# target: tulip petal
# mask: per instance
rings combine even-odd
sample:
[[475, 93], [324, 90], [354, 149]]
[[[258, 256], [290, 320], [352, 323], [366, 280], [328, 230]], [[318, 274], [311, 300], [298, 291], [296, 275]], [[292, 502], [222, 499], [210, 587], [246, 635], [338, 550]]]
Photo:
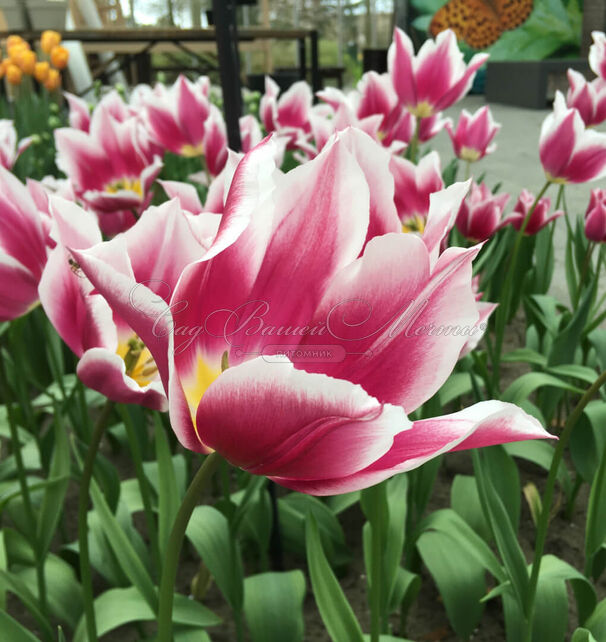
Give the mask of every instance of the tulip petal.
[[414, 422], [412, 428], [396, 435], [393, 445], [389, 452], [363, 471], [346, 478], [332, 480], [323, 478], [313, 481], [273, 477], [276, 482], [294, 490], [316, 495], [330, 495], [354, 491], [376, 484], [398, 473], [417, 468], [429, 460], [445, 452], [476, 448], [531, 439], [553, 438], [535, 419], [516, 406], [498, 401], [485, 401], [453, 414]]
[[203, 397], [197, 412], [197, 426], [201, 439], [210, 447], [217, 450], [231, 462], [255, 474], [286, 476], [299, 479], [315, 479], [319, 475], [335, 478], [351, 474], [366, 467], [389, 450], [395, 434], [409, 427], [410, 423], [401, 408], [382, 404], [370, 396], [359, 386], [323, 375], [306, 373], [296, 369], [289, 361], [268, 363], [260, 357], [226, 371], [212, 384]]

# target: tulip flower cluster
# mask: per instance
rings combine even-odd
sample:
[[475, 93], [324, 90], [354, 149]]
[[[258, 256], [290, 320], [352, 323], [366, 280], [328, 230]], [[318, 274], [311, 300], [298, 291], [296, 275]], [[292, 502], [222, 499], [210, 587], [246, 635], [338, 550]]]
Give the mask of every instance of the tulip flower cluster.
[[[606, 190], [593, 189], [584, 218], [566, 211], [565, 187], [606, 177], [606, 135], [594, 128], [606, 120], [606, 35], [595, 33], [589, 60], [597, 78], [590, 81], [570, 70], [568, 95], [558, 93], [537, 137], [535, 158], [545, 172], [545, 186], [526, 185], [517, 196], [502, 192], [491, 175], [475, 176], [475, 167], [492, 152], [500, 128], [487, 105], [472, 113], [463, 109], [456, 124], [442, 114], [465, 96], [488, 55], [477, 54], [466, 64], [453, 31], [442, 32], [415, 51], [408, 35], [396, 28], [385, 75], [368, 71], [349, 92], [326, 87], [315, 96], [304, 80], [284, 91], [268, 76], [258, 110], [239, 119], [242, 149], [229, 150], [226, 125], [208, 77], [102, 92], [96, 105], [65, 92], [69, 123], [52, 131], [58, 173], [40, 180], [19, 180], [11, 171], [30, 138], [19, 141], [13, 122], [0, 119], [0, 316], [9, 337], [44, 327], [49, 363], [30, 385], [66, 366], [70, 372], [16, 416], [10, 399], [7, 415], [17, 448], [21, 437], [15, 423], [54, 412], [32, 444], [47, 442], [51, 422], [59, 435], [62, 412], [73, 429], [75, 463], [70, 464], [69, 439], [44, 462], [55, 486], [80, 467], [79, 543], [82, 618], [74, 621], [75, 639], [96, 638], [103, 602], [94, 602], [90, 563], [111, 558], [115, 568], [103, 576], [121, 587], [132, 580], [147, 618], [159, 620], [159, 640], [170, 641], [173, 621], [188, 635], [198, 623], [195, 599], [180, 603], [179, 620], [171, 611], [179, 546], [204, 481], [222, 458], [223, 512], [209, 508], [205, 527], [186, 533], [203, 557], [223, 545], [230, 573], [204, 560], [218, 587], [228, 595], [230, 582], [240, 582], [229, 598], [241, 641], [243, 611], [252, 622], [250, 592], [244, 594], [238, 528], [265, 511], [264, 478], [296, 493], [319, 496], [353, 493], [342, 501], [360, 502], [371, 527], [363, 534], [370, 588], [372, 642], [387, 631], [389, 615], [415, 592], [408, 567], [397, 574], [405, 543], [438, 579], [440, 589], [449, 582], [476, 582], [475, 601], [486, 595], [485, 570], [492, 574], [505, 603], [508, 638], [529, 640], [546, 609], [533, 609], [549, 582], [572, 579], [583, 583], [586, 577], [555, 566], [539, 579], [546, 533], [556, 479], [571, 506], [578, 495], [561, 460], [573, 427], [590, 399], [586, 433], [603, 414], [595, 394], [604, 380], [604, 341], [595, 333], [606, 316], [596, 295], [604, 254], [595, 262], [594, 249], [606, 239]], [[52, 91], [68, 58], [58, 33], [46, 30], [40, 39], [43, 61], [23, 41], [11, 36], [0, 72], [14, 86], [28, 73]], [[551, 468], [542, 504], [535, 486], [524, 489], [538, 533], [531, 575], [516, 538], [518, 495], [512, 501], [509, 486], [519, 485], [513, 454]], [[474, 478], [461, 474], [451, 509], [425, 517], [427, 480], [435, 478], [440, 455], [529, 440], [545, 441], [472, 454]], [[137, 490], [122, 483], [124, 497], [110, 498], [94, 459], [113, 412], [120, 416], [115, 441], [129, 442], [138, 476]], [[332, 505], [310, 498], [288, 535], [295, 538], [305, 518], [314, 593], [345, 601], [315, 539], [317, 515]], [[182, 481], [159, 412], [183, 449], [208, 455], [179, 508]], [[571, 308], [551, 297], [555, 225], [567, 227], [566, 273]], [[136, 559], [144, 541], [118, 525], [118, 512], [143, 509], [152, 556], [145, 563]], [[29, 393], [27, 346], [6, 362], [1, 344], [0, 386], [4, 395], [5, 371], [25, 377], [14, 395], [22, 403]], [[526, 323], [523, 348], [503, 356], [507, 323], [514, 318]], [[455, 157], [449, 164], [424, 145], [445, 129]], [[468, 640], [477, 622], [461, 624], [451, 589], [444, 600], [458, 636]], [[86, 427], [87, 395], [83, 385], [108, 401]], [[505, 387], [501, 362], [524, 361], [523, 375]], [[343, 607], [337, 629], [363, 635], [354, 615]], [[249, 486], [232, 497], [229, 464]], [[43, 578], [50, 541], [33, 558]], [[282, 495], [273, 505], [277, 531], [284, 518]], [[597, 570], [604, 537], [587, 554]], [[45, 592], [43, 583], [26, 593], [30, 604]], [[591, 460], [596, 480], [604, 478], [605, 463]], [[159, 460], [153, 471], [142, 458], [153, 450]], [[153, 423], [155, 447], [141, 448]], [[578, 485], [589, 478], [588, 465], [577, 474]], [[411, 472], [433, 460], [428, 475]], [[51, 602], [35, 612], [43, 622]], [[410, 517], [397, 505], [408, 497]], [[23, 545], [11, 535], [8, 550]], [[45, 532], [37, 526], [35, 545]], [[589, 448], [577, 442], [574, 454]], [[593, 385], [583, 397], [580, 385]]]
[[57, 90], [61, 85], [61, 71], [67, 67], [69, 56], [69, 51], [61, 45], [61, 35], [55, 31], [47, 30], [42, 33], [40, 41], [40, 48], [41, 52], [38, 56], [35, 51], [31, 50], [30, 44], [19, 36], [15, 35], [9, 36], [6, 41], [6, 57], [0, 61], [0, 79], [5, 78], [8, 83], [13, 86], [22, 85], [23, 75], [32, 77], [49, 91]]

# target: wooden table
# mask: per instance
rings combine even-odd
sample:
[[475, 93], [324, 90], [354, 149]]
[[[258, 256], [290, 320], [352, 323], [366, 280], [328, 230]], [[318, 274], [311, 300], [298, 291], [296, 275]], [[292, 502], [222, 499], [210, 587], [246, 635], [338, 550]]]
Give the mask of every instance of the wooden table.
[[[106, 72], [112, 63], [120, 58], [126, 58], [120, 68], [134, 60], [138, 82], [150, 82], [152, 69], [150, 59], [152, 50], [165, 49], [166, 45], [172, 45], [202, 61], [200, 57], [194, 50], [194, 46], [200, 43], [215, 43], [215, 28], [194, 29], [140, 28], [132, 29], [76, 29], [63, 32], [63, 41], [80, 41], [88, 51], [92, 51], [95, 45], [99, 46], [98, 52], [111, 50], [116, 55], [95, 72], [100, 75]], [[310, 47], [310, 79], [314, 93], [321, 89], [321, 81], [318, 52], [318, 34], [316, 30], [302, 29], [289, 29], [279, 30], [253, 27], [238, 29], [238, 41], [245, 43], [270, 40], [294, 40], [298, 41], [299, 61], [299, 72], [301, 79], [307, 79], [307, 39]], [[41, 31], [13, 32], [30, 42], [38, 41], [41, 35]], [[9, 36], [9, 32], [0, 32], [0, 40]]]

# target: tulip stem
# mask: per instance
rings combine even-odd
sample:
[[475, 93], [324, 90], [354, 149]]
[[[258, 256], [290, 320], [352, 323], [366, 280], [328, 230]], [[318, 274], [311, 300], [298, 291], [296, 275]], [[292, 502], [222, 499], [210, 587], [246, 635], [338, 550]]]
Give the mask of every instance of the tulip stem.
[[175, 518], [164, 555], [163, 566], [159, 594], [158, 635], [158, 642], [172, 642], [172, 618], [174, 595], [174, 587], [176, 579], [178, 562], [187, 526], [203, 490], [222, 460], [221, 456], [216, 451], [206, 457], [187, 490]]
[[588, 272], [592, 254], [596, 245], [594, 242], [590, 241], [588, 245], [581, 270], [580, 277], [576, 294], [574, 304], [575, 307], [577, 307], [582, 293], [582, 287]]
[[540, 200], [544, 195], [551, 184], [548, 180], [539, 192], [522, 223], [522, 224], [516, 236], [502, 291], [501, 303], [496, 311], [495, 326], [495, 343], [493, 355], [493, 363], [494, 387], [497, 391], [499, 387], [500, 371], [500, 362], [503, 340], [504, 331], [510, 312], [513, 281], [517, 265], [518, 256], [526, 228]]
[[542, 501], [542, 506], [537, 525], [537, 532], [533, 562], [528, 592], [526, 629], [525, 642], [532, 642], [532, 624], [536, 593], [548, 526], [557, 475], [564, 453], [573, 429], [585, 408], [593, 397], [606, 382], [606, 370], [598, 378], [587, 390], [569, 416], [555, 448]]
[[87, 518], [89, 498], [89, 491], [96, 457], [101, 440], [107, 427], [109, 418], [114, 406], [114, 402], [108, 399], [95, 423], [87, 451], [80, 482], [78, 512], [78, 526], [79, 560], [85, 616], [89, 642], [96, 642], [97, 638], [92, 581], [88, 544], [88, 525]]
[[383, 510], [385, 499], [385, 488], [383, 482], [370, 488], [366, 491], [369, 509], [369, 518], [371, 530], [371, 566], [369, 575], [370, 587], [371, 633], [370, 642], [380, 642], [382, 624], [381, 594], [383, 554], [383, 535], [382, 530], [384, 517]]

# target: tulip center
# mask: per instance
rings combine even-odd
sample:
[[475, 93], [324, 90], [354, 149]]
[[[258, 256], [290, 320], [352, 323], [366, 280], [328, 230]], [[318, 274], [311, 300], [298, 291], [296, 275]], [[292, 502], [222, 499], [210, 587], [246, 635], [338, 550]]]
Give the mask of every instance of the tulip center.
[[120, 191], [130, 191], [136, 193], [139, 197], [143, 197], [143, 192], [141, 182], [139, 179], [131, 178], [121, 178], [105, 186], [105, 191], [111, 194], [114, 194]]
[[402, 231], [405, 233], [416, 232], [422, 234], [425, 229], [425, 220], [422, 216], [418, 215], [414, 215], [402, 223]]
[[476, 149], [464, 146], [463, 146], [460, 152], [460, 159], [469, 162], [474, 162], [478, 161], [481, 155], [480, 152]]
[[415, 105], [408, 107], [409, 111], [415, 116], [419, 118], [424, 118], [429, 117], [433, 115], [433, 106], [429, 102], [425, 101], [421, 101]]
[[144, 387], [148, 385], [156, 378], [158, 371], [157, 366], [150, 352], [142, 341], [135, 334], [126, 342], [120, 342], [117, 349], [117, 354], [122, 357], [125, 363], [126, 374], [134, 380], [140, 387]]
[[182, 156], [189, 158], [195, 157], [203, 155], [203, 146], [201, 142], [199, 145], [193, 146], [195, 145], [186, 144], [181, 147], [180, 154]]

